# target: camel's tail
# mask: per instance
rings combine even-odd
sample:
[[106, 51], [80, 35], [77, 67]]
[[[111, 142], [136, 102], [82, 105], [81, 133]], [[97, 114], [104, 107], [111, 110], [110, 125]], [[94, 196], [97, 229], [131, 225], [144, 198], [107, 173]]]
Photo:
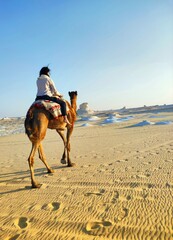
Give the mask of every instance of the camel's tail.
[[30, 138], [32, 136], [33, 132], [32, 128], [33, 130], [32, 124], [33, 126], [33, 115], [32, 108], [30, 108], [27, 113], [26, 118], [24, 124], [25, 128], [25, 132], [28, 136]]

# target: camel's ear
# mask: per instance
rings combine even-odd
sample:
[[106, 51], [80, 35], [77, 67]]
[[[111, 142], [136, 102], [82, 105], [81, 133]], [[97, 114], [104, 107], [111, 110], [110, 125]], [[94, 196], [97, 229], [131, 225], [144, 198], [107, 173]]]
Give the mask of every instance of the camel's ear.
[[68, 93], [70, 97], [71, 92], [68, 92]]
[[76, 96], [77, 95], [77, 91], [75, 91]]

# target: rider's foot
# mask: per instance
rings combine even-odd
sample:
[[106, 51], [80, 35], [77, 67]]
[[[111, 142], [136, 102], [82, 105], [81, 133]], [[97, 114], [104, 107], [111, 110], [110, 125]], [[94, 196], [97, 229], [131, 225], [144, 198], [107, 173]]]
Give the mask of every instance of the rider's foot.
[[69, 121], [67, 117], [67, 115], [65, 115], [64, 118], [64, 122], [68, 124], [68, 125], [72, 125]]

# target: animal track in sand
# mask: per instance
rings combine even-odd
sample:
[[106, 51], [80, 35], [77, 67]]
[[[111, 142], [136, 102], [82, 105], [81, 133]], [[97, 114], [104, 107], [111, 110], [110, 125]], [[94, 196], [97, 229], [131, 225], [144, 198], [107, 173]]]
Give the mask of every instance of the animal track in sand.
[[59, 209], [60, 207], [60, 203], [58, 202], [51, 202], [53, 203], [45, 204], [42, 206], [42, 209], [50, 211], [51, 209], [51, 211], [55, 211]]
[[89, 192], [84, 194], [84, 196], [88, 196], [93, 195], [99, 196], [103, 194], [105, 191], [106, 190], [102, 189], [97, 192]]
[[21, 229], [27, 228], [28, 226], [28, 219], [25, 217], [21, 217], [15, 221], [15, 225], [17, 226]]
[[[95, 221], [93, 222], [88, 222], [85, 229], [84, 228], [84, 232], [90, 235], [98, 236], [101, 235], [102, 231], [103, 233], [104, 228], [106, 228], [112, 226], [112, 223], [109, 221]], [[99, 231], [100, 229], [101, 231], [101, 232]]]

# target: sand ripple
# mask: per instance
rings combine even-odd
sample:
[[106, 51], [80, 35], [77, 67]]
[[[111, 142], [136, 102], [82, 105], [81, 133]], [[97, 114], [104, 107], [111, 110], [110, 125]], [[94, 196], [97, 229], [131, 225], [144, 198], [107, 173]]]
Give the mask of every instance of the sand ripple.
[[49, 163], [56, 172], [48, 176], [42, 164], [36, 157], [36, 179], [44, 185], [39, 189], [30, 189], [30, 177], [28, 169], [27, 158], [30, 146], [24, 136], [12, 136], [1, 139], [2, 169], [0, 179], [0, 204], [1, 208], [0, 221], [0, 239], [9, 240], [19, 239], [66, 240], [116, 240], [150, 240], [169, 240], [173, 239], [173, 140], [172, 136], [173, 125], [149, 126], [141, 128], [121, 128], [113, 126], [87, 128], [76, 128], [72, 142], [72, 157], [77, 165], [74, 169], [62, 166], [60, 162], [62, 150], [62, 143], [58, 141], [56, 133], [49, 131], [45, 145], [45, 150]]

